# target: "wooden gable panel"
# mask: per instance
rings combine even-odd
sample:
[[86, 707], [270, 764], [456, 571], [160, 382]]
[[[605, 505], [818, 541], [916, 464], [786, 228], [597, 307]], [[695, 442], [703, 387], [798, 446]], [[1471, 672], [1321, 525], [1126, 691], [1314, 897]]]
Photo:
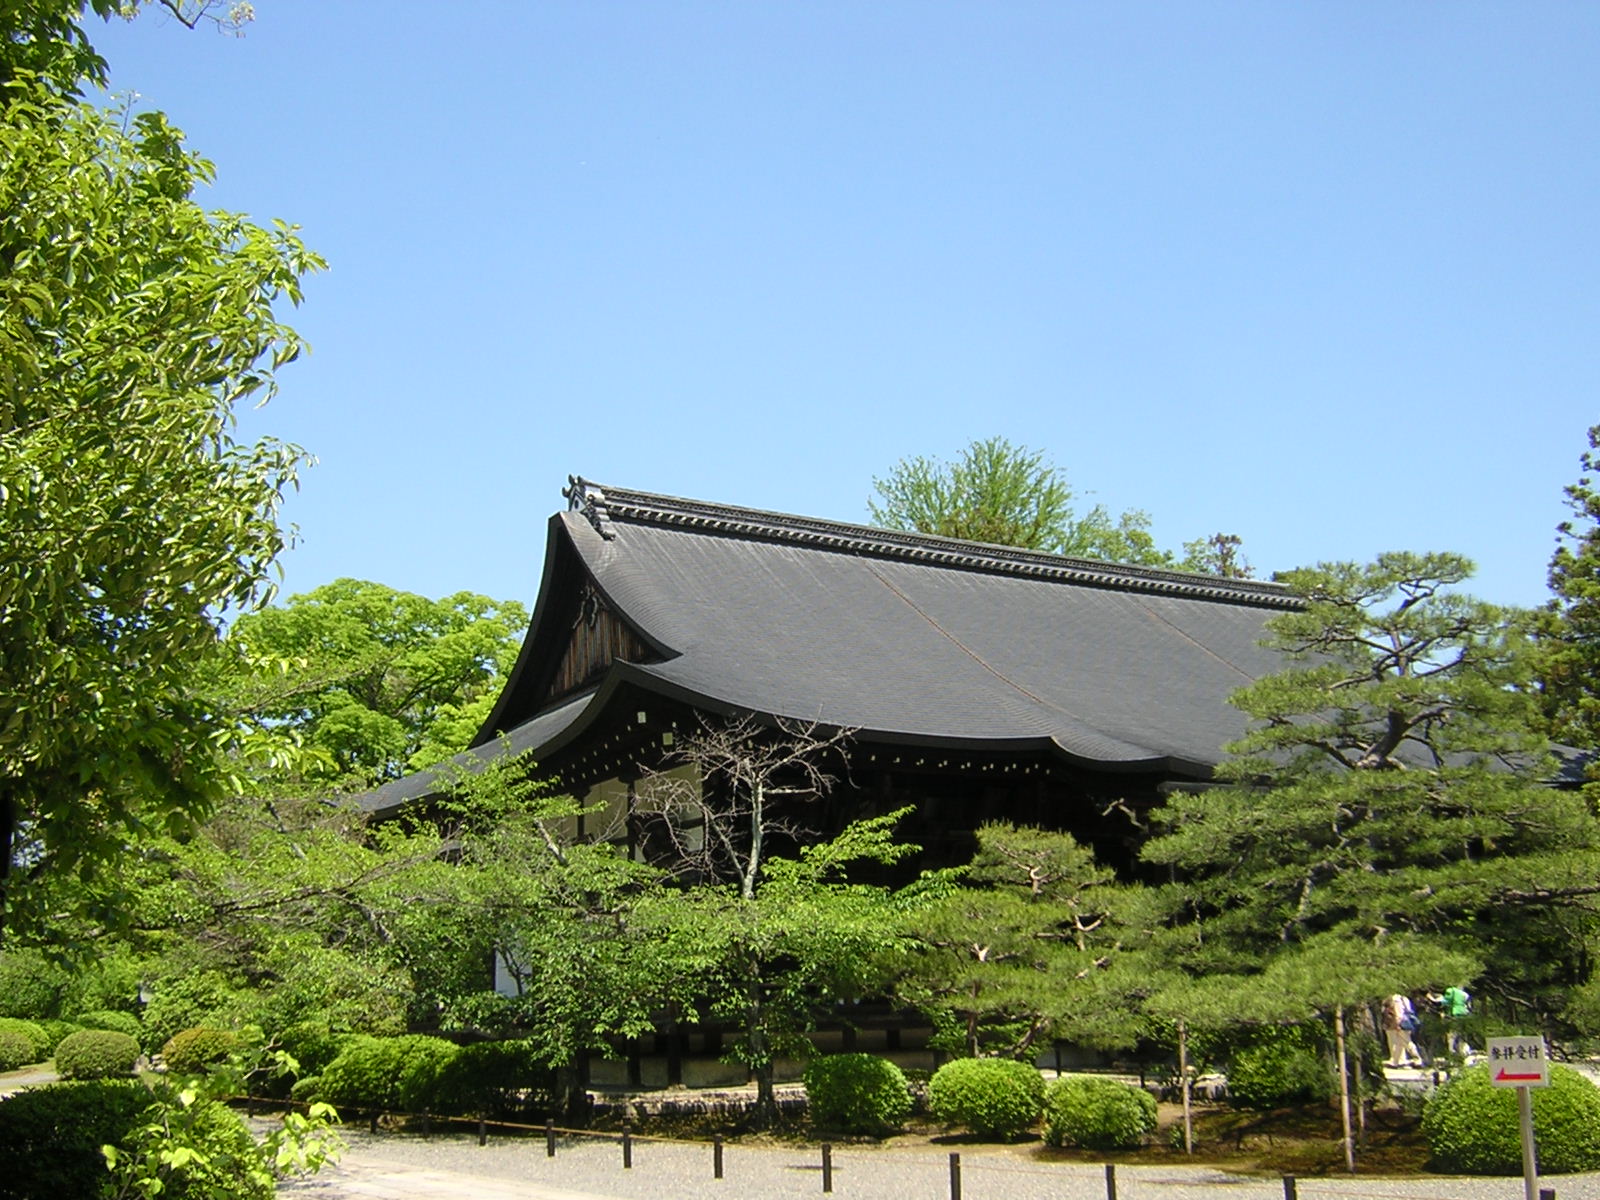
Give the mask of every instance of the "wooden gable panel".
[[615, 661], [645, 662], [654, 658], [643, 642], [605, 603], [591, 585], [586, 583], [571, 628], [568, 641], [545, 699], [553, 699], [572, 693], [591, 683]]

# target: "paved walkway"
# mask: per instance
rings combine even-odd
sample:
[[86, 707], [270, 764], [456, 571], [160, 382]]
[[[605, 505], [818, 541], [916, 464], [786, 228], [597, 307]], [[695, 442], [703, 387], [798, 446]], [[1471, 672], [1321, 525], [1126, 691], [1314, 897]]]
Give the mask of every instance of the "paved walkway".
[[[422, 1136], [351, 1132], [344, 1161], [313, 1179], [285, 1184], [279, 1194], [287, 1200], [774, 1200], [823, 1196], [822, 1166], [817, 1148], [727, 1146], [723, 1180], [714, 1179], [711, 1147], [634, 1139], [632, 1169], [623, 1169], [618, 1141], [594, 1138], [561, 1139], [556, 1157], [547, 1157], [543, 1138], [493, 1139], [481, 1149], [470, 1132]], [[1040, 1162], [1031, 1146], [962, 1148], [961, 1152], [961, 1200], [1107, 1200], [1107, 1182], [1103, 1166]], [[948, 1153], [936, 1147], [892, 1148], [843, 1146], [833, 1149], [833, 1196], [866, 1200], [944, 1200], [952, 1195]], [[1297, 1184], [1300, 1200], [1521, 1200], [1524, 1185], [1519, 1178], [1357, 1177], [1302, 1179]], [[1118, 1166], [1115, 1175], [1117, 1200], [1283, 1200], [1281, 1179], [1231, 1175], [1212, 1167]], [[1562, 1200], [1600, 1200], [1599, 1173], [1542, 1180]]]

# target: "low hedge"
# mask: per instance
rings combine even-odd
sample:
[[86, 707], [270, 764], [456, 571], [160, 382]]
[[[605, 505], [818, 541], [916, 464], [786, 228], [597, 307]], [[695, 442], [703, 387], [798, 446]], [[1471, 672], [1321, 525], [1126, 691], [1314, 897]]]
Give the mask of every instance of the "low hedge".
[[[1422, 1126], [1436, 1170], [1485, 1175], [1518, 1175], [1522, 1171], [1519, 1106], [1514, 1089], [1493, 1086], [1488, 1066], [1476, 1066], [1454, 1076], [1431, 1095], [1423, 1110]], [[1539, 1171], [1547, 1175], [1600, 1170], [1600, 1089], [1572, 1068], [1551, 1064], [1549, 1087], [1530, 1089]]]
[[153, 1100], [147, 1088], [135, 1079], [59, 1083], [18, 1092], [0, 1103], [0, 1200], [67, 1200], [100, 1195], [109, 1176], [100, 1146], [121, 1143]]
[[319, 1074], [341, 1053], [343, 1049], [360, 1035], [334, 1031], [324, 1024], [309, 1021], [291, 1024], [280, 1031], [274, 1041], [297, 1062], [301, 1077]]
[[1045, 1087], [1039, 1071], [1030, 1064], [1007, 1059], [985, 1058], [954, 1060], [937, 1069], [929, 1084], [929, 1110], [942, 1122], [964, 1126], [981, 1137], [1008, 1138], [1020, 1135], [1034, 1124], [1042, 1110]]
[[352, 1042], [322, 1071], [322, 1098], [336, 1106], [410, 1112], [431, 1110], [435, 1082], [445, 1064], [460, 1051], [452, 1042], [423, 1035], [408, 1035], [389, 1039], [363, 1038]]
[[113, 1031], [83, 1030], [66, 1037], [56, 1048], [55, 1061], [58, 1073], [65, 1079], [100, 1079], [131, 1074], [140, 1054], [139, 1044], [131, 1036]]
[[1047, 1090], [1044, 1103], [1045, 1119], [1044, 1140], [1051, 1146], [1075, 1146], [1093, 1150], [1133, 1149], [1143, 1145], [1156, 1128], [1158, 1111], [1155, 1099], [1142, 1089], [1110, 1079], [1090, 1077], [1071, 1077], [1056, 1080]]
[[430, 1112], [511, 1118], [518, 1115], [553, 1112], [556, 1101], [556, 1076], [533, 1041], [523, 1040], [484, 1041], [464, 1046], [437, 1064], [429, 1088]]
[[882, 1135], [899, 1127], [911, 1112], [912, 1102], [908, 1084], [900, 1068], [888, 1060], [866, 1053], [846, 1053], [815, 1058], [806, 1067], [804, 1078], [810, 1116], [814, 1126], [850, 1134]]

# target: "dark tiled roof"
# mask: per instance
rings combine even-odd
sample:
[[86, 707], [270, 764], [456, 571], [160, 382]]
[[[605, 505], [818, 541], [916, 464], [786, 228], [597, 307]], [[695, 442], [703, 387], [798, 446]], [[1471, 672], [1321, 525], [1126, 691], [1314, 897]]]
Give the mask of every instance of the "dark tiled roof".
[[[477, 748], [458, 757], [465, 770], [494, 750], [501, 729], [513, 748], [539, 751], [576, 735], [620, 682], [722, 711], [735, 709], [859, 729], [862, 739], [1049, 752], [1093, 767], [1204, 776], [1245, 726], [1243, 715], [1226, 703], [1231, 691], [1280, 665], [1258, 644], [1267, 618], [1298, 603], [1281, 585], [1063, 558], [1024, 550], [784, 515], [601, 486], [573, 479], [570, 510], [554, 516], [540, 609], [509, 687]], [[564, 644], [556, 629], [542, 630], [556, 563], [570, 554], [609, 606], [661, 653], [659, 662], [613, 664], [607, 684], [543, 713], [528, 712], [535, 698], [518, 690], [542, 674], [530, 654]], [[392, 782], [363, 801], [381, 812], [438, 787], [437, 773]]]

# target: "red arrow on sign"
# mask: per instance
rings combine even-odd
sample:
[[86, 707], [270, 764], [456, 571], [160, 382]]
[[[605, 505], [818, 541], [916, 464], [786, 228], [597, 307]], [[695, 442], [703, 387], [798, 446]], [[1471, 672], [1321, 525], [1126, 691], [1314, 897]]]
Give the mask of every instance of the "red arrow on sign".
[[1538, 1072], [1523, 1074], [1513, 1074], [1502, 1068], [1495, 1078], [1499, 1081], [1534, 1081], [1542, 1079], [1542, 1074]]

